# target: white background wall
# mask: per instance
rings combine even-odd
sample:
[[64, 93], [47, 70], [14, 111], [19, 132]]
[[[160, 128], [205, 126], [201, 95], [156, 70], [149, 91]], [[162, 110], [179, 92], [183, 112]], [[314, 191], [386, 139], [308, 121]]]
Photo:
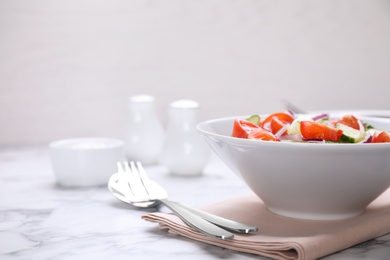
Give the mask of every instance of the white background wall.
[[69, 0], [65, 1], [43, 0], [0, 0], [0, 144], [43, 143], [61, 138], [87, 136], [105, 136], [120, 137], [126, 112], [126, 98], [131, 95], [146, 93], [156, 96], [158, 109], [162, 122], [166, 121], [166, 107], [169, 102], [183, 98], [195, 99], [201, 103], [202, 108], [199, 120], [243, 114], [266, 113], [283, 109], [281, 99], [288, 99], [306, 109], [390, 109], [390, 1], [346, 1], [338, 0], [316, 1], [240, 0], [147, 0]]

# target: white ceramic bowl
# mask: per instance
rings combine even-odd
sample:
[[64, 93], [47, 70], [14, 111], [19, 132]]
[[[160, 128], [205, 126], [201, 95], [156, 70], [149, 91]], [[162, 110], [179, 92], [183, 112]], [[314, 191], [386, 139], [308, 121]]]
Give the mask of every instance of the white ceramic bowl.
[[52, 169], [55, 175], [57, 183], [61, 186], [68, 187], [77, 187], [100, 186], [106, 185], [111, 175], [113, 175], [117, 170], [117, 161], [122, 161], [124, 157], [123, 151], [124, 143], [122, 140], [107, 138], [78, 138], [61, 140], [53, 142], [49, 144]]
[[[354, 144], [308, 143], [274, 142], [235, 138], [231, 137], [234, 118], [247, 118], [243, 116], [217, 119], [199, 123], [197, 128], [217, 155], [242, 179], [257, 196], [263, 200], [267, 208], [272, 212], [284, 216], [303, 219], [322, 220], [341, 219], [356, 216], [362, 213], [369, 204], [390, 186], [390, 143]], [[360, 118], [380, 129], [390, 130], [390, 120], [381, 118]]]

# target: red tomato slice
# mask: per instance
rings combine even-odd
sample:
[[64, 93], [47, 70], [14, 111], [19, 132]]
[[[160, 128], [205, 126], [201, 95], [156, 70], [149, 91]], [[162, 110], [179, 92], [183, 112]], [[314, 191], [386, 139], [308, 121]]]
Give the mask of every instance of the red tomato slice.
[[[283, 127], [287, 124], [289, 124], [288, 122], [281, 120], [276, 117], [273, 117], [270, 124], [270, 128], [272, 133], [275, 134]], [[287, 130], [282, 133], [282, 136], [287, 134]]]
[[283, 112], [278, 112], [273, 114], [272, 114], [267, 117], [260, 123], [260, 127], [264, 128], [268, 128], [264, 126], [266, 126], [271, 123], [271, 122], [274, 117], [284, 122], [288, 123], [292, 123], [294, 119], [294, 118], [291, 114]]
[[334, 125], [338, 124], [336, 123], [341, 123], [357, 130], [360, 130], [360, 126], [358, 120], [355, 116], [351, 115], [346, 115], [341, 118], [342, 119], [337, 120], [333, 123], [335, 123]]
[[370, 142], [377, 143], [386, 142], [390, 142], [390, 134], [388, 132], [384, 131], [375, 131], [372, 137], [372, 141]]
[[302, 137], [306, 139], [318, 139], [336, 142], [339, 140], [342, 134], [342, 130], [331, 127], [326, 125], [311, 121], [302, 121], [300, 124], [300, 129]]
[[248, 134], [251, 133], [254, 129], [259, 128], [259, 126], [253, 123], [246, 120], [239, 119], [235, 119], [233, 127], [233, 131], [232, 135], [233, 137], [242, 138], [248, 138]]
[[249, 139], [256, 139], [266, 141], [277, 141], [275, 142], [281, 141], [276, 136], [269, 132], [259, 127], [260, 128], [255, 129], [254, 128], [248, 136]]

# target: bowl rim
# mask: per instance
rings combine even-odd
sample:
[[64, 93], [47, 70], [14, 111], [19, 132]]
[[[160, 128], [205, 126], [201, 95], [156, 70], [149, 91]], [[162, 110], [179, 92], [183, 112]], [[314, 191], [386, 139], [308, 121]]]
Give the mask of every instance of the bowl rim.
[[[204, 135], [212, 136], [221, 140], [227, 141], [231, 144], [252, 145], [250, 144], [279, 145], [283, 146], [285, 145], [292, 146], [294, 145], [299, 146], [322, 147], [334, 147], [332, 146], [341, 147], [390, 147], [390, 143], [342, 143], [322, 142], [318, 143], [306, 142], [301, 142], [287, 141], [277, 142], [267, 141], [252, 139], [238, 138], [221, 134], [215, 133], [204, 129], [205, 126], [214, 123], [224, 121], [231, 121], [232, 123], [231, 129], [233, 129], [233, 123], [235, 119], [244, 119], [249, 117], [251, 115], [240, 115], [236, 116], [232, 116], [210, 119], [199, 123], [195, 126], [199, 132]], [[389, 126], [390, 130], [390, 118], [379, 117], [365, 116], [359, 116], [359, 119], [371, 121], [375, 121], [386, 122]], [[259, 114], [261, 118], [261, 116], [265, 116], [270, 114]], [[332, 113], [329, 114], [332, 115]]]
[[[53, 141], [48, 144], [49, 148], [55, 150], [53, 149], [62, 150], [83, 151], [87, 150], [91, 151], [92, 150], [104, 150], [116, 148], [120, 148], [124, 146], [124, 141], [119, 139], [108, 137], [77, 137], [75, 138], [70, 138]], [[75, 148], [69, 145], [81, 143], [96, 143], [94, 142], [103, 143], [104, 143], [104, 146], [92, 148], [92, 149]]]

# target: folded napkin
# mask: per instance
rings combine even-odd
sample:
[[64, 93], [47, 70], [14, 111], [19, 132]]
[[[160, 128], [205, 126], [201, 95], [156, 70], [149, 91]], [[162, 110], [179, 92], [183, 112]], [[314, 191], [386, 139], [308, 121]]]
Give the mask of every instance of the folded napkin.
[[241, 222], [257, 226], [259, 231], [252, 234], [236, 234], [232, 240], [219, 240], [204, 235], [189, 227], [173, 214], [159, 213], [148, 213], [141, 217], [146, 220], [159, 223], [161, 228], [168, 229], [170, 233], [181, 235], [195, 240], [233, 250], [260, 255], [276, 259], [316, 259], [347, 248], [368, 240], [390, 233], [390, 188], [367, 207], [365, 212], [359, 216], [343, 220], [321, 221], [300, 220], [276, 215], [267, 210], [262, 200], [253, 194], [237, 197], [204, 207], [204, 210], [217, 215]]

